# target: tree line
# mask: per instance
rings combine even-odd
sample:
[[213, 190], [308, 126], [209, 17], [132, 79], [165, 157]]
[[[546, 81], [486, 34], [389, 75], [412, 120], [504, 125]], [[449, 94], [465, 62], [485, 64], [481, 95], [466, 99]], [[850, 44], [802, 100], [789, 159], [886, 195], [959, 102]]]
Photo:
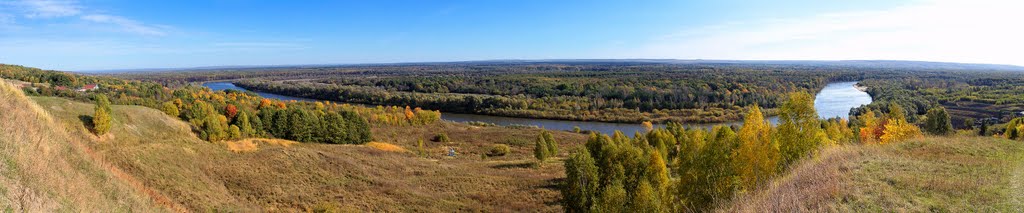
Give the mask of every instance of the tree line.
[[[611, 136], [593, 132], [585, 144], [573, 152], [565, 162], [566, 179], [562, 186], [563, 204], [567, 212], [662, 212], [707, 211], [719, 202], [727, 201], [733, 196], [762, 186], [785, 171], [792, 165], [813, 154], [822, 147], [840, 144], [860, 143], [871, 144], [894, 143], [919, 137], [923, 134], [918, 126], [908, 123], [898, 107], [891, 109], [891, 113], [876, 117], [873, 110], [861, 116], [862, 124], [852, 124], [843, 119], [819, 119], [813, 105], [813, 97], [807, 93], [790, 93], [780, 108], [779, 125], [773, 126], [767, 122], [761, 109], [756, 106], [747, 107], [743, 126], [716, 126], [710, 129], [685, 127], [675, 123], [629, 137], [618, 131]], [[945, 124], [948, 119], [936, 107], [932, 117], [926, 118], [928, 133], [942, 135], [949, 134], [952, 128]]]
[[[207, 88], [188, 85], [172, 88], [154, 82], [125, 80], [104, 76], [90, 76], [11, 65], [0, 65], [0, 77], [30, 82], [30, 86], [24, 88], [28, 94], [66, 97], [75, 100], [95, 102], [97, 107], [92, 120], [93, 129], [99, 136], [110, 130], [110, 104], [139, 105], [157, 109], [188, 122], [198, 137], [210, 141], [230, 140], [251, 137], [268, 137], [288, 139], [303, 142], [334, 143], [364, 143], [373, 139], [369, 129], [371, 125], [425, 125], [440, 121], [440, 112], [407, 107], [368, 107], [328, 102], [303, 102], [274, 100], [260, 97], [254, 93], [230, 90], [222, 91], [213, 91]], [[99, 89], [85, 92], [77, 92], [70, 88], [57, 88], [56, 84], [74, 87], [92, 83], [101, 85]]]

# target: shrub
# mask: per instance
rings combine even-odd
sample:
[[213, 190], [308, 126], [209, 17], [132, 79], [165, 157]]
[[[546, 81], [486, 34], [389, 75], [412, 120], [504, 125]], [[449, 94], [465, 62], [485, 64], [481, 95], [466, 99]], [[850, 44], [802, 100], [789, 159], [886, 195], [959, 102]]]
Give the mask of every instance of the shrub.
[[542, 135], [539, 135], [537, 140], [536, 141], [534, 150], [534, 154], [535, 158], [542, 162], [548, 157], [550, 156], [549, 151], [549, 149], [546, 141]]
[[101, 135], [105, 134], [110, 130], [111, 126], [111, 114], [112, 110], [109, 101], [106, 96], [101, 94], [95, 96], [96, 102], [94, 115], [92, 118], [93, 129], [97, 135]]
[[507, 145], [503, 144], [496, 144], [492, 146], [490, 150], [487, 154], [487, 156], [495, 157], [496, 156], [504, 156], [511, 152], [511, 148]]
[[443, 143], [450, 142], [450, 140], [448, 136], [444, 133], [438, 133], [433, 139], [434, 142], [441, 142]]

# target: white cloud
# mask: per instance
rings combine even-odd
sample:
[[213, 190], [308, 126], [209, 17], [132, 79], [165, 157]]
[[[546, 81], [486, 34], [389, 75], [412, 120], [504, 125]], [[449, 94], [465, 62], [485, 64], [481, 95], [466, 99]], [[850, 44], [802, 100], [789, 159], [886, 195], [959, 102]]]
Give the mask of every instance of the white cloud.
[[[70, 29], [60, 29], [60, 27], [75, 26], [81, 29], [107, 31], [124, 32], [141, 35], [154, 36], [165, 36], [170, 27], [159, 25], [146, 24], [136, 20], [120, 16], [98, 13], [83, 6], [73, 0], [28, 0], [6, 1], [0, 0], [0, 12], [16, 14], [20, 17], [32, 19], [36, 22], [49, 24], [45, 30], [72, 30]], [[16, 20], [14, 16], [0, 13], [0, 27], [13, 28]], [[39, 32], [45, 29], [36, 29]]]
[[118, 16], [98, 14], [87, 15], [81, 16], [81, 19], [92, 22], [104, 24], [110, 24], [116, 26], [119, 30], [127, 32], [145, 35], [152, 35], [161, 36], [166, 34], [163, 29], [168, 27], [147, 25], [137, 21]]
[[1024, 59], [1019, 56], [1024, 47], [1024, 28], [1020, 28], [1024, 15], [1019, 10], [1024, 7], [1024, 1], [979, 0], [975, 1], [925, 1], [891, 9], [870, 11], [856, 11], [761, 21], [738, 22], [702, 27], [652, 39], [628, 57], [707, 59], [821, 60], [876, 59], [942, 61], [1009, 64], [1024, 65]]
[[22, 0], [22, 1], [16, 3], [26, 10], [25, 16], [31, 18], [48, 18], [74, 16], [81, 13], [81, 8], [76, 2], [64, 0]]

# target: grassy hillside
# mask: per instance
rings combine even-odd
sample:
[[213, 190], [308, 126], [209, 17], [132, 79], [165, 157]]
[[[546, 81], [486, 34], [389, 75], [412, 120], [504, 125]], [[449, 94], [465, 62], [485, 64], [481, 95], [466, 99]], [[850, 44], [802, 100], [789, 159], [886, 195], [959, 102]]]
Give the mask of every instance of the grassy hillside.
[[[530, 168], [528, 147], [514, 146], [512, 155], [495, 159], [481, 160], [479, 155], [498, 138], [524, 137], [531, 142], [538, 130], [514, 130], [498, 127], [474, 127], [461, 124], [445, 123], [434, 126], [374, 129], [378, 140], [397, 144], [408, 150], [414, 150], [415, 139], [427, 139], [438, 131], [448, 132], [454, 141], [450, 143], [427, 142], [430, 157], [419, 157], [412, 153], [387, 151], [365, 146], [317, 144], [296, 144], [285, 146], [258, 143], [255, 151], [234, 152], [228, 149], [226, 144], [201, 141], [192, 134], [187, 124], [151, 108], [114, 105], [112, 134], [102, 137], [91, 136], [83, 122], [93, 111], [92, 104], [51, 97], [33, 97], [76, 140], [87, 141], [91, 149], [159, 194], [188, 209], [200, 211], [212, 210], [251, 211], [331, 209], [346, 211], [511, 211], [561, 211], [557, 203], [561, 196], [554, 185], [564, 175], [560, 163], [551, 163], [539, 169]], [[565, 145], [581, 143], [585, 136], [579, 134], [557, 133]], [[440, 156], [447, 147], [454, 147], [464, 153], [454, 158]]]
[[33, 212], [69, 212], [103, 210], [110, 211], [128, 211], [157, 212], [162, 211], [153, 196], [148, 196], [144, 187], [87, 151], [83, 143], [63, 131], [51, 116], [39, 106], [23, 95], [22, 91], [7, 83], [0, 80], [0, 161], [0, 202], [0, 206], [6, 211]]
[[720, 210], [728, 212], [789, 212], [793, 211], [888, 212], [918, 212], [933, 211], [946, 212], [1012, 212], [1024, 209], [1024, 149], [1024, 143], [991, 137], [929, 137], [901, 143], [877, 146], [845, 146], [828, 148], [819, 156], [795, 167], [792, 172], [765, 189], [735, 199], [732, 204]]

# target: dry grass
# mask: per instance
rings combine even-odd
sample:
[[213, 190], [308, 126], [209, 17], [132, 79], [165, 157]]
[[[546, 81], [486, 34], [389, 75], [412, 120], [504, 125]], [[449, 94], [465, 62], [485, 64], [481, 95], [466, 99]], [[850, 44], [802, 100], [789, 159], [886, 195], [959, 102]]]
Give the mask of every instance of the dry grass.
[[235, 141], [228, 141], [224, 142], [228, 149], [229, 150], [235, 152], [250, 152], [258, 150], [257, 143], [252, 140], [239, 140]]
[[112, 211], [136, 210], [141, 211], [162, 211], [145, 193], [144, 188], [138, 188], [131, 181], [118, 174], [107, 164], [100, 159], [92, 157], [88, 150], [80, 149], [85, 146], [61, 130], [60, 125], [51, 118], [50, 114], [24, 96], [20, 91], [4, 81], [0, 81], [0, 157], [4, 161], [0, 166], [0, 205], [5, 206], [6, 211], [35, 212]]
[[251, 152], [259, 150], [259, 144], [273, 145], [275, 146], [288, 147], [295, 144], [298, 144], [299, 142], [289, 140], [279, 139], [257, 138], [249, 138], [245, 139], [224, 142], [228, 150], [235, 152]]
[[409, 151], [399, 146], [392, 144], [380, 142], [370, 142], [366, 144], [365, 145], [365, 146], [384, 151], [395, 152], [407, 153]]
[[848, 146], [828, 148], [822, 154], [795, 167], [789, 175], [780, 178], [765, 189], [741, 196], [720, 210], [728, 212], [791, 212], [795, 211], [862, 212], [1015, 212], [1024, 209], [1020, 196], [1024, 187], [1021, 182], [1024, 174], [1024, 143], [989, 137], [958, 137], [932, 137], [882, 146]]
[[[490, 158], [491, 160], [508, 161], [532, 159], [534, 142], [542, 129], [521, 129], [501, 127], [480, 127], [460, 123], [444, 122], [437, 123], [419, 127], [375, 127], [371, 129], [377, 141], [390, 143], [404, 147], [408, 150], [417, 150], [417, 140], [423, 140], [428, 158], [445, 158], [448, 148], [455, 148], [459, 156], [470, 158], [477, 158], [489, 152], [494, 144], [508, 144], [512, 150], [508, 155]], [[564, 157], [568, 156], [568, 152], [582, 144], [586, 141], [588, 135], [561, 131], [550, 131], [560, 145], [558, 156]], [[434, 142], [430, 140], [439, 133], [446, 133], [450, 139], [449, 143]]]
[[[194, 211], [232, 211], [239, 212], [282, 211], [304, 211], [322, 207], [336, 207], [342, 211], [404, 212], [415, 211], [431, 212], [474, 211], [500, 212], [515, 211], [531, 211], [552, 212], [561, 211], [559, 204], [560, 194], [555, 186], [564, 176], [560, 163], [552, 163], [538, 169], [533, 167], [527, 151], [530, 147], [512, 147], [522, 153], [497, 159], [483, 160], [472, 152], [484, 152], [500, 138], [520, 137], [533, 139], [539, 131], [502, 128], [471, 128], [467, 125], [446, 123], [423, 127], [374, 128], [376, 140], [407, 150], [415, 147], [415, 139], [441, 131], [447, 132], [455, 142], [447, 144], [426, 142], [436, 155], [426, 158], [364, 146], [317, 144], [293, 144], [274, 141], [253, 140], [257, 150], [235, 153], [222, 144], [205, 142], [197, 139], [184, 122], [167, 116], [157, 110], [134, 106], [114, 106], [114, 124], [111, 130], [112, 139], [89, 144], [104, 158], [156, 191]], [[33, 97], [35, 101], [46, 108], [73, 135], [84, 141], [100, 140], [89, 136], [78, 116], [91, 114], [91, 104], [50, 97]], [[565, 145], [583, 143], [584, 134], [555, 133]], [[444, 146], [460, 149], [460, 155], [454, 158], [440, 157]], [[383, 131], [396, 134], [392, 135], [377, 133]], [[267, 146], [263, 143], [284, 145]]]

